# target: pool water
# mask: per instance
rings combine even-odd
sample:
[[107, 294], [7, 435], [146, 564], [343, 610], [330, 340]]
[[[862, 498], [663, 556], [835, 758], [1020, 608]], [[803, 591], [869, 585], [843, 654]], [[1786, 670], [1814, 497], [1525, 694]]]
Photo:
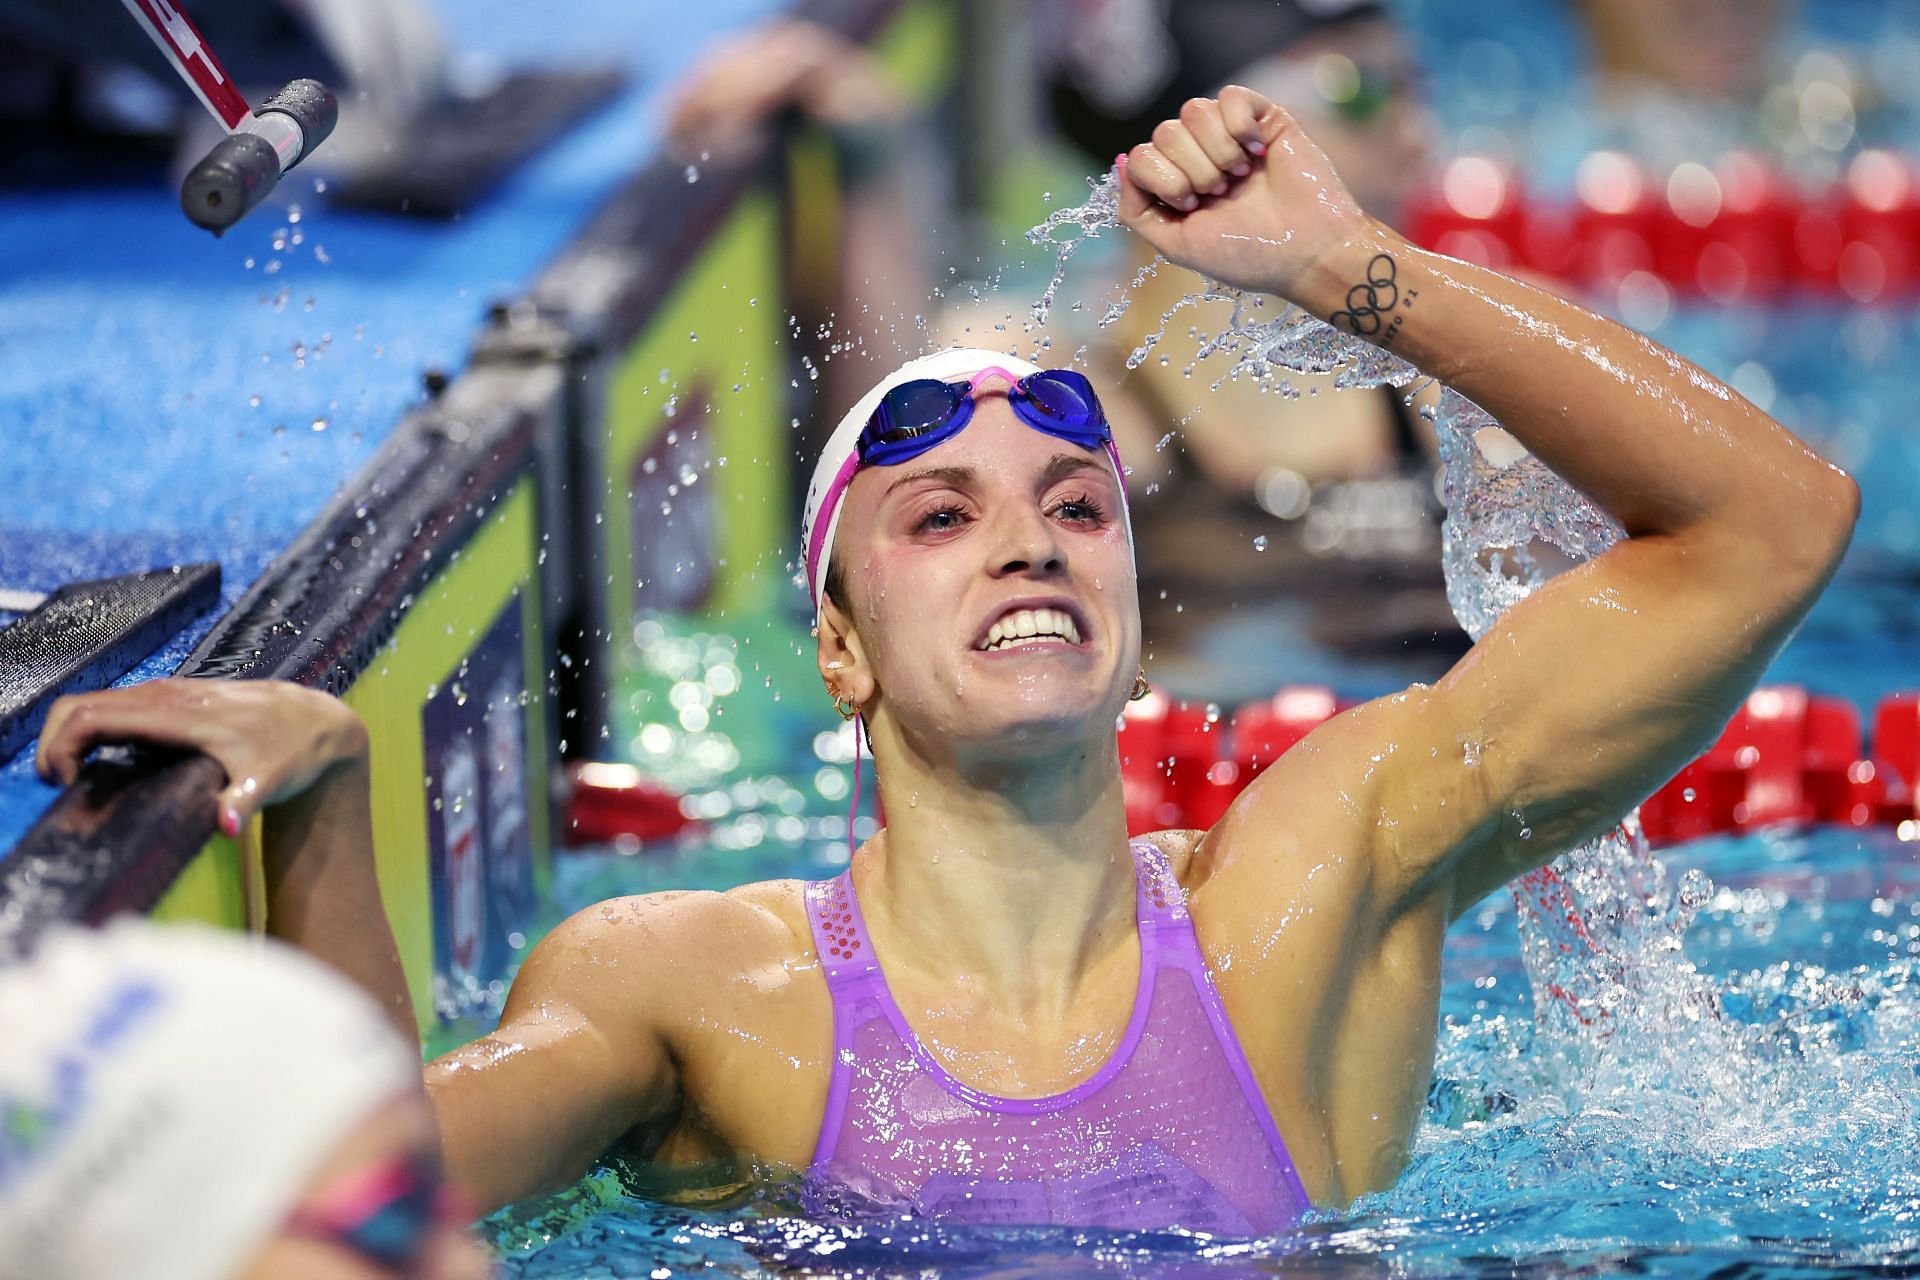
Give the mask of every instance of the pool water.
[[[1244, 1242], [1183, 1233], [957, 1227], [924, 1221], [812, 1222], [796, 1213], [790, 1187], [757, 1188], [700, 1208], [662, 1204], [628, 1192], [613, 1170], [488, 1222], [507, 1277], [823, 1274], [873, 1276], [1248, 1275], [1300, 1269], [1467, 1276], [1586, 1271], [1685, 1276], [1908, 1271], [1920, 1265], [1920, 1042], [1920, 856], [1888, 832], [1828, 829], [1709, 839], [1662, 852], [1670, 882], [1696, 870], [1708, 879], [1684, 951], [1717, 1007], [1671, 1012], [1661, 1024], [1626, 1027], [1599, 1049], [1537, 1028], [1511, 898], [1494, 894], [1454, 926], [1446, 955], [1442, 1029], [1427, 1117], [1410, 1167], [1395, 1188], [1279, 1237]], [[696, 845], [633, 856], [609, 851], [566, 858], [556, 907], [580, 906], [611, 893], [694, 886], [714, 888], [770, 876], [826, 877], [845, 865], [844, 824], [813, 798], [804, 815], [781, 813], [788, 791], [765, 785], [731, 817], [725, 851]], [[801, 839], [747, 838], [773, 826], [765, 811], [800, 819]]]
[[[1455, 924], [1445, 958], [1441, 1032], [1427, 1114], [1409, 1169], [1394, 1188], [1279, 1237], [1257, 1240], [1057, 1228], [958, 1227], [923, 1221], [816, 1222], [799, 1215], [792, 1187], [777, 1183], [709, 1194], [696, 1206], [652, 1201], [610, 1167], [562, 1194], [500, 1214], [486, 1224], [509, 1277], [825, 1274], [869, 1276], [1246, 1275], [1296, 1270], [1441, 1275], [1585, 1272], [1668, 1275], [1897, 1274], [1920, 1268], [1920, 971], [1920, 848], [1884, 830], [1816, 829], [1715, 837], [1659, 852], [1660, 873], [1636, 875], [1647, 902], [1638, 987], [1644, 998], [1601, 1037], [1569, 1024], [1550, 1000], [1538, 1019], [1513, 898], [1496, 893]], [[670, 888], [720, 889], [766, 877], [829, 877], [845, 867], [848, 735], [811, 695], [810, 647], [800, 627], [782, 619], [737, 620], [725, 636], [654, 618], [629, 656], [619, 734], [640, 758], [660, 746], [705, 828], [677, 845], [572, 852], [558, 859], [552, 919], [611, 896]], [[1920, 624], [1906, 589], [1860, 580], [1837, 585], [1770, 673], [1770, 679], [1845, 676], [1837, 690], [1866, 704], [1901, 682]]]

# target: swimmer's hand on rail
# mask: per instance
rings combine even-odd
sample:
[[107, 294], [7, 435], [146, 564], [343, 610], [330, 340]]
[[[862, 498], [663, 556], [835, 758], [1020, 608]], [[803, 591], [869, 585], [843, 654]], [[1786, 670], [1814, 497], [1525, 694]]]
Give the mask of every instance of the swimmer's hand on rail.
[[1148, 141], [1116, 159], [1120, 220], [1169, 260], [1230, 286], [1294, 299], [1316, 266], [1329, 260], [1344, 246], [1376, 235], [1381, 229], [1364, 215], [1322, 151], [1283, 109], [1251, 89], [1229, 84], [1216, 99], [1190, 98], [1177, 118], [1161, 122]]
[[195, 749], [216, 760], [226, 772], [228, 783], [219, 798], [220, 828], [233, 836], [262, 809], [304, 793], [339, 763], [365, 761], [368, 749], [367, 730], [353, 711], [332, 695], [280, 681], [166, 678], [128, 687], [64, 697], [54, 702], [39, 741], [35, 763], [43, 778], [70, 786], [91, 750], [104, 744], [136, 740]]

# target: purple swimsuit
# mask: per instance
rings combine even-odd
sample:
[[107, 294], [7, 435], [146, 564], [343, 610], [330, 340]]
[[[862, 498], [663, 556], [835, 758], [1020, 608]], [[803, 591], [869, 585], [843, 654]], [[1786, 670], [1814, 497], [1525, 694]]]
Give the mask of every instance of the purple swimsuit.
[[1221, 1003], [1166, 856], [1150, 843], [1135, 841], [1140, 979], [1130, 1022], [1114, 1055], [1089, 1078], [1066, 1092], [1043, 1098], [1004, 1098], [980, 1092], [953, 1078], [915, 1036], [891, 994], [868, 938], [849, 873], [806, 887], [807, 912], [833, 1000], [835, 1052], [825, 1116], [808, 1178], [822, 1207], [832, 1211], [844, 1197], [928, 1216], [975, 1223], [1052, 1223], [1134, 1229], [1171, 1227], [1245, 1236], [1290, 1229], [1310, 1204]]

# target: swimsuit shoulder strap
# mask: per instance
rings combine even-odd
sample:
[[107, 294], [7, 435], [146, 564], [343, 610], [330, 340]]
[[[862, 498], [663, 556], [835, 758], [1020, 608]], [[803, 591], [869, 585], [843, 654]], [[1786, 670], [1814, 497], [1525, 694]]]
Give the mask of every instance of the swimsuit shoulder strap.
[[1187, 906], [1185, 891], [1174, 872], [1168, 855], [1150, 842], [1137, 839], [1131, 842], [1138, 880], [1137, 915], [1143, 956], [1157, 968], [1177, 968], [1189, 972], [1196, 984], [1196, 990], [1203, 1002], [1217, 1002], [1210, 971]]
[[807, 883], [805, 891], [806, 909], [814, 940], [829, 986], [835, 990], [880, 973], [851, 882], [851, 869], [832, 879]]
[[1143, 839], [1130, 840], [1138, 884], [1137, 904], [1139, 921], [1143, 929], [1150, 925], [1168, 927], [1191, 934], [1191, 926], [1187, 911], [1183, 889], [1173, 872], [1169, 857], [1154, 844]]

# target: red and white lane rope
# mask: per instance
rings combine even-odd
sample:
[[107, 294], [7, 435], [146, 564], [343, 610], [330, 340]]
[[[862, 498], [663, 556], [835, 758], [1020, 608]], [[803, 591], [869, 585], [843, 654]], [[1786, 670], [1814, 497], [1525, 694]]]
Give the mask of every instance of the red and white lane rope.
[[215, 118], [230, 132], [236, 130], [253, 112], [187, 15], [171, 0], [123, 0], [124, 4]]

